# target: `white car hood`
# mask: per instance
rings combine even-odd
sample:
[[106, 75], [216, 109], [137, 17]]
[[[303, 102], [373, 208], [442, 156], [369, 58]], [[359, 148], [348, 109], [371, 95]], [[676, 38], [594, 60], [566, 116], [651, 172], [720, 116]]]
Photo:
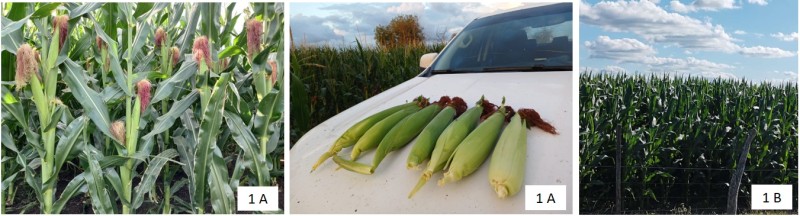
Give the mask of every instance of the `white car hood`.
[[[420, 178], [421, 170], [406, 170], [406, 159], [415, 140], [405, 147], [388, 154], [373, 175], [363, 175], [343, 170], [335, 171], [337, 166], [330, 158], [312, 173], [308, 172], [323, 152], [327, 151], [337, 138], [352, 125], [370, 115], [422, 95], [434, 101], [444, 95], [462, 97], [470, 107], [483, 95], [491, 102], [500, 105], [502, 98], [506, 96], [506, 104], [515, 108], [533, 108], [539, 112], [544, 120], [550, 122], [558, 131], [560, 135], [551, 135], [537, 128], [529, 129], [525, 179], [525, 185], [567, 185], [567, 194], [572, 195], [572, 90], [572, 77], [575, 72], [514, 72], [507, 73], [442, 74], [429, 77], [416, 77], [352, 107], [329, 119], [306, 133], [291, 149], [290, 164], [290, 190], [291, 212], [296, 213], [547, 213], [568, 214], [572, 212], [572, 197], [564, 198], [567, 203], [567, 211], [524, 211], [525, 190], [512, 197], [504, 199], [497, 198], [488, 181], [488, 159], [477, 171], [458, 182], [439, 187], [436, 182], [443, 177], [441, 172], [435, 173], [425, 186], [411, 200], [406, 197]], [[363, 153], [358, 162], [371, 165], [374, 150]], [[345, 148], [339, 154], [349, 158], [351, 148]]]

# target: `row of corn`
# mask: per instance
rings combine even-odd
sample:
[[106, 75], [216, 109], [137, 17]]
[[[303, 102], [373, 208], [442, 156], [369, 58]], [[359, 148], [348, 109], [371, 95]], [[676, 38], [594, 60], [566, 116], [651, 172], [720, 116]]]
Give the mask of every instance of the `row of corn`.
[[[482, 98], [471, 108], [467, 109], [467, 105], [461, 98], [444, 96], [431, 104], [427, 98], [420, 96], [410, 102], [381, 111], [358, 122], [337, 139], [331, 148], [321, 156], [312, 168], [312, 172], [330, 157], [341, 168], [361, 174], [372, 174], [389, 153], [404, 147], [417, 137], [416, 141], [407, 159], [407, 169], [417, 169], [426, 159], [429, 162], [418, 183], [409, 194], [409, 199], [428, 181], [435, 172], [444, 171], [444, 177], [437, 183], [441, 186], [447, 183], [455, 182], [475, 172], [492, 152], [492, 158], [490, 162], [489, 179], [490, 184], [500, 198], [512, 196], [520, 191], [523, 183], [527, 139], [527, 128], [536, 126], [551, 134], [557, 134], [555, 128], [543, 120], [534, 109], [520, 109], [516, 112], [509, 106], [505, 106], [505, 98], [499, 107]], [[361, 153], [372, 149], [376, 149], [372, 165], [356, 162]], [[342, 149], [352, 147], [350, 160], [337, 155]], [[506, 121], [508, 125], [502, 129]]]

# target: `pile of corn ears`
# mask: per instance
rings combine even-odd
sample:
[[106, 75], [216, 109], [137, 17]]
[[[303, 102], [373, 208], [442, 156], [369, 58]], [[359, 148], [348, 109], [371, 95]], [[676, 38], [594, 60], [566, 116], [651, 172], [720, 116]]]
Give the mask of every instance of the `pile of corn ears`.
[[[515, 112], [511, 107], [505, 105], [505, 98], [500, 106], [491, 103], [482, 97], [474, 107], [468, 109], [467, 104], [459, 97], [444, 96], [431, 104], [426, 97], [420, 96], [410, 102], [392, 107], [374, 114], [358, 122], [344, 132], [313, 166], [312, 172], [330, 157], [341, 168], [354, 172], [367, 175], [373, 174], [382, 161], [390, 152], [401, 149], [417, 138], [407, 158], [407, 169], [418, 169], [426, 159], [428, 163], [418, 183], [409, 194], [409, 199], [425, 185], [434, 173], [442, 171], [444, 177], [438, 182], [439, 186], [457, 181], [473, 173], [492, 155], [489, 166], [489, 183], [499, 198], [511, 197], [521, 191], [525, 169], [527, 137], [527, 129], [534, 126], [552, 134], [558, 134], [553, 126], [541, 119], [540, 115], [533, 109], [520, 109]], [[362, 153], [376, 148], [372, 165], [360, 163], [356, 161]], [[337, 155], [341, 150], [352, 147], [350, 160]]]

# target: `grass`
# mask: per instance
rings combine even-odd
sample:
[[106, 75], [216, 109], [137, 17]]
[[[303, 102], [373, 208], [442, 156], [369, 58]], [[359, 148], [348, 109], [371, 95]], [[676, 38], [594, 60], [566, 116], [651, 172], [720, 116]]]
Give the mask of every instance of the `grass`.
[[346, 47], [320, 46], [298, 46], [291, 51], [291, 72], [292, 76], [291, 95], [292, 100], [291, 139], [293, 143], [310, 129], [342, 111], [367, 99], [418, 75], [421, 71], [419, 69], [419, 58], [425, 53], [439, 52], [445, 45], [437, 44], [422, 46], [402, 46], [397, 48], [385, 49], [374, 47], [364, 47], [358, 42], [356, 46]]
[[615, 157], [617, 150], [617, 130], [621, 130], [622, 152], [623, 211], [650, 211], [678, 209], [674, 203], [684, 203], [691, 211], [718, 208], [710, 212], [724, 213], [729, 182], [744, 141], [751, 129], [757, 134], [750, 150], [739, 194], [739, 207], [749, 206], [750, 184], [797, 184], [797, 151], [798, 91], [795, 83], [760, 83], [744, 80], [710, 79], [695, 77], [596, 74], [585, 72], [580, 75], [580, 166], [581, 198], [580, 209], [582, 214], [614, 213]]

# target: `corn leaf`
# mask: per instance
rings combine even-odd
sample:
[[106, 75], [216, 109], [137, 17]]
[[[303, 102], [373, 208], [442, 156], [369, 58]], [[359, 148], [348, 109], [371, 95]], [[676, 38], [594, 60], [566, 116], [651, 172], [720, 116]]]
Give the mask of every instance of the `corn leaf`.
[[197, 99], [199, 95], [198, 91], [192, 91], [192, 92], [179, 101], [174, 103], [170, 109], [167, 113], [157, 118], [155, 124], [153, 128], [149, 133], [142, 137], [144, 139], [148, 139], [155, 135], [163, 132], [169, 129], [174, 123], [177, 118], [187, 110], [190, 106], [194, 104]]
[[224, 72], [216, 82], [208, 107], [203, 112], [203, 119], [200, 127], [199, 140], [195, 156], [195, 164], [194, 168], [195, 182], [195, 191], [194, 195], [196, 198], [195, 208], [204, 210], [204, 204], [206, 188], [206, 179], [208, 176], [207, 172], [209, 168], [209, 164], [213, 159], [212, 151], [219, 148], [216, 143], [222, 121], [226, 92], [230, 74]]
[[255, 137], [239, 116], [229, 111], [225, 111], [224, 116], [228, 127], [232, 133], [235, 141], [244, 152], [246, 156], [245, 159], [249, 161], [250, 169], [257, 175], [259, 186], [268, 186], [266, 181], [269, 177], [269, 174], [265, 164], [266, 163], [265, 158], [260, 155], [259, 148]]
[[84, 149], [84, 156], [89, 166], [85, 179], [87, 184], [89, 187], [89, 191], [92, 195], [91, 200], [94, 213], [103, 214], [113, 214], [113, 208], [105, 183], [103, 176], [103, 172], [100, 166], [99, 161], [102, 154], [95, 149]]
[[58, 174], [62, 166], [66, 160], [69, 154], [75, 146], [76, 142], [88, 123], [88, 119], [83, 116], [81, 116], [72, 121], [67, 127], [64, 131], [64, 136], [60, 137], [56, 149], [55, 160], [53, 177], [49, 178], [52, 180], [57, 179], [56, 175]]
[[84, 173], [80, 173], [71, 180], [65, 188], [58, 200], [54, 204], [52, 213], [59, 214], [65, 205], [69, 200], [71, 198], [76, 195], [80, 193], [85, 193], [88, 188], [85, 188], [86, 184], [84, 177]]
[[211, 157], [212, 157], [209, 169], [208, 183], [210, 192], [210, 199], [212, 207], [215, 213], [228, 214], [234, 214], [234, 201], [233, 199], [234, 195], [229, 183], [228, 174], [225, 162], [219, 149], [215, 148]]
[[71, 60], [67, 60], [65, 64], [63, 64], [65, 73], [64, 77], [67, 84], [71, 90], [74, 96], [84, 109], [86, 115], [88, 115], [98, 129], [108, 136], [114, 138], [109, 129], [110, 125], [110, 120], [107, 107], [103, 100], [101, 95], [86, 85], [87, 81], [85, 76], [85, 72], [81, 67]]
[[169, 149], [157, 155], [153, 158], [143, 174], [142, 179], [138, 186], [135, 189], [136, 192], [133, 198], [132, 209], [136, 209], [142, 205], [144, 194], [150, 192], [155, 186], [155, 182], [163, 167], [169, 159], [176, 157], [179, 154], [173, 149]]
[[192, 58], [188, 58], [181, 66], [179, 70], [168, 79], [160, 83], [159, 88], [157, 88], [151, 100], [151, 103], [154, 104], [166, 98], [173, 93], [176, 88], [180, 88], [184, 82], [193, 76], [196, 72], [198, 70], [196, 62]]

